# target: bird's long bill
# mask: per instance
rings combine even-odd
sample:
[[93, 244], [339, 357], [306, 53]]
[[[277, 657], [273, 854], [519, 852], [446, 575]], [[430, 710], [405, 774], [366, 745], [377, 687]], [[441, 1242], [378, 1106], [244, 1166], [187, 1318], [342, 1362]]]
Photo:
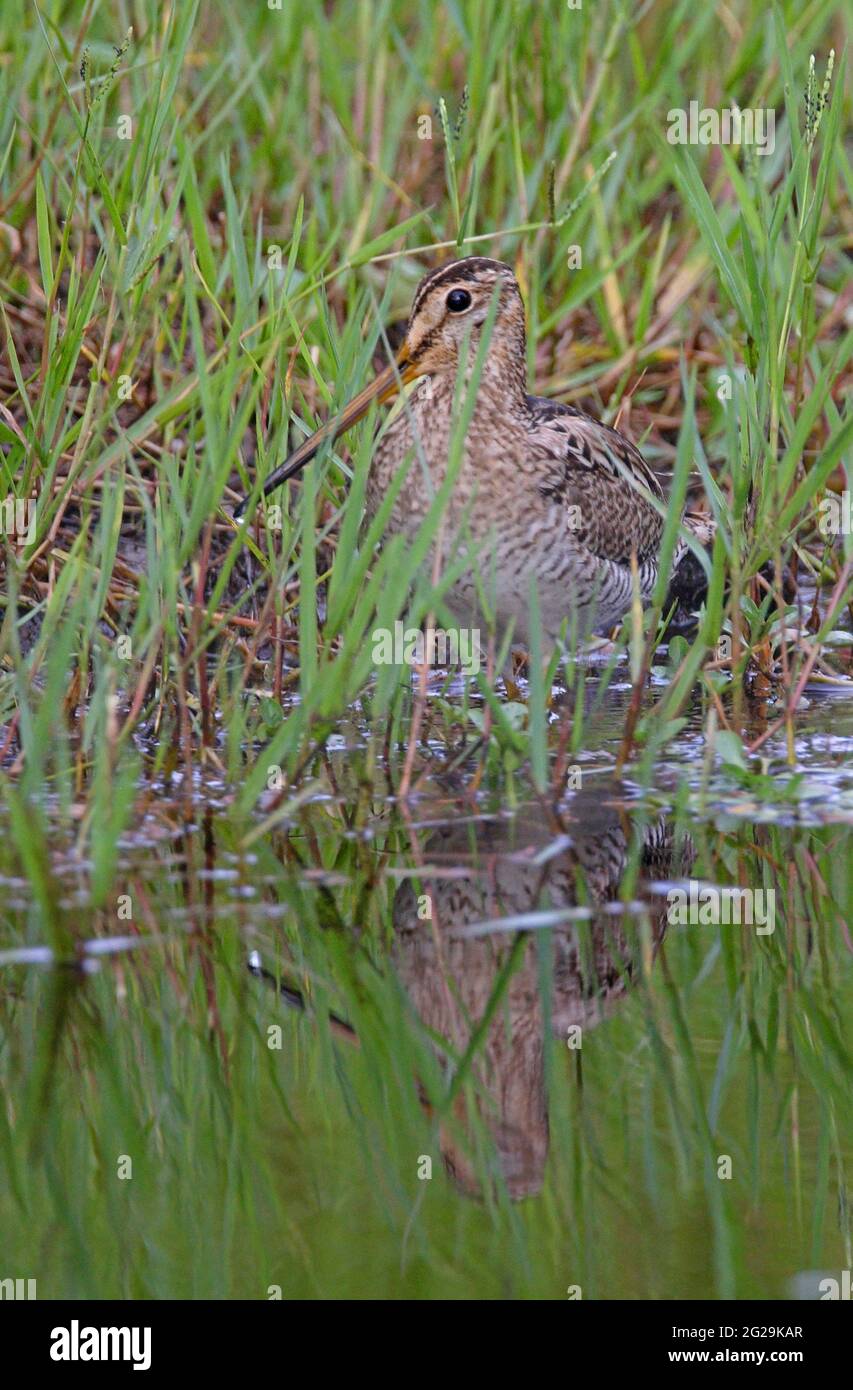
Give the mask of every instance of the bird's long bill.
[[[373, 402], [383, 403], [393, 398], [399, 391], [401, 386], [414, 379], [419, 374], [409, 358], [405, 344], [397, 356], [395, 364], [390, 365], [377, 375], [374, 380], [348, 403], [343, 410], [306, 439], [264, 482], [262, 496], [267, 496], [281, 484], [295, 475], [312, 459], [327, 440], [336, 440], [365, 416]], [[233, 514], [236, 519], [243, 515], [250, 499], [246, 496], [236, 507]]]

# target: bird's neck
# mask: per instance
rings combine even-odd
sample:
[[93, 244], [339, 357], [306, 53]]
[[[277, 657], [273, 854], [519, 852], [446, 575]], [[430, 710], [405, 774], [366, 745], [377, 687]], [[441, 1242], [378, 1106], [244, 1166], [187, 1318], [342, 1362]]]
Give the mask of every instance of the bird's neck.
[[502, 340], [498, 351], [487, 351], [478, 383], [478, 400], [490, 397], [501, 402], [504, 410], [514, 407], [522, 408], [526, 401], [527, 386], [526, 375], [526, 355], [524, 338], [521, 334], [520, 341], [509, 344]]
[[[505, 415], [527, 412], [526, 350], [524, 336], [522, 332], [518, 339], [510, 342], [503, 336], [497, 346], [492, 339], [478, 372], [476, 349], [470, 352], [465, 373], [465, 387], [476, 381], [475, 417], [487, 413]], [[455, 394], [457, 374], [451, 370], [431, 377], [432, 397], [452, 402]], [[464, 401], [464, 387], [461, 396]]]

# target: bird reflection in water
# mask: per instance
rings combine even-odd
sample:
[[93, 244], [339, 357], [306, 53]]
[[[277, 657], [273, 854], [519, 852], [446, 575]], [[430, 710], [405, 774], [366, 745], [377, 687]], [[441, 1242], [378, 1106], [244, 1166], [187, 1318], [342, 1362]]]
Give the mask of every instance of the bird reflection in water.
[[[493, 1139], [501, 1175], [513, 1200], [535, 1195], [542, 1187], [549, 1142], [541, 968], [537, 946], [536, 914], [576, 912], [573, 919], [551, 927], [551, 1031], [565, 1039], [579, 1025], [583, 1037], [623, 1001], [640, 966], [643, 934], [652, 959], [666, 929], [666, 894], [644, 892], [644, 885], [687, 873], [695, 855], [686, 836], [677, 845], [671, 825], [663, 817], [633, 828], [622, 801], [605, 802], [600, 789], [576, 795], [569, 807], [563, 836], [535, 806], [512, 820], [496, 819], [443, 826], [431, 834], [423, 847], [429, 862], [420, 884], [406, 879], [396, 893], [393, 907], [395, 968], [417, 1014], [429, 1032], [447, 1041], [449, 1054], [462, 1057], [487, 1013], [496, 984], [514, 949], [518, 954], [513, 973], [477, 1047], [473, 1069], [477, 1081], [478, 1111]], [[446, 1167], [459, 1188], [470, 1196], [482, 1196], [482, 1183], [470, 1157], [471, 1126], [467, 1121], [463, 1089], [452, 1107], [458, 1123], [441, 1125], [441, 1148]], [[640, 843], [635, 897], [644, 901], [640, 912], [614, 911], [635, 835]], [[520, 940], [512, 918], [533, 919]], [[429, 888], [430, 917], [424, 920], [425, 888]]]

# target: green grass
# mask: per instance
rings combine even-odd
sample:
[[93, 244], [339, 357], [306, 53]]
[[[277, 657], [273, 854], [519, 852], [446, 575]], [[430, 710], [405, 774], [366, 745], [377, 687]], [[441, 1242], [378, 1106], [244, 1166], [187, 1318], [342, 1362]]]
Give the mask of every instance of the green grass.
[[[205, 685], [228, 730], [232, 774], [245, 741], [245, 691], [260, 684], [257, 647], [273, 628], [278, 644], [297, 639], [301, 699], [287, 747], [299, 750], [318, 719], [339, 716], [372, 677], [363, 634], [403, 612], [417, 558], [355, 549], [359, 494], [339, 513], [351, 464], [311, 469], [293, 497], [280, 496], [280, 530], [231, 527], [226, 488], [236, 471], [244, 488], [284, 456], [291, 411], [309, 423], [333, 410], [364, 380], [383, 317], [403, 312], [433, 246], [481, 247], [515, 262], [529, 303], [531, 373], [544, 391], [587, 402], [608, 420], [623, 412], [663, 470], [679, 458], [678, 487], [698, 467], [719, 529], [707, 616], [672, 694], [677, 708], [729, 620], [734, 675], [768, 663], [773, 597], [755, 576], [767, 561], [839, 587], [826, 622], [841, 618], [851, 587], [842, 547], [815, 545], [817, 507], [828, 482], [839, 488], [852, 438], [843, 400], [853, 339], [831, 307], [845, 282], [850, 173], [842, 143], [845, 60], [840, 53], [818, 130], [804, 115], [809, 50], [826, 54], [841, 19], [831, 4], [815, 5], [803, 16], [742, 6], [730, 73], [703, 62], [719, 20], [650, 8], [640, 19], [611, 6], [534, 18], [530, 6], [504, 6], [494, 25], [478, 9], [449, 5], [443, 46], [427, 7], [394, 14], [387, 7], [298, 5], [237, 22], [223, 10], [197, 17], [191, 5], [137, 25], [132, 37], [99, 7], [12, 24], [3, 81], [4, 324], [9, 416], [0, 422], [7, 490], [38, 497], [35, 538], [6, 559], [18, 610], [7, 605], [1, 640], [7, 670], [35, 632], [76, 626], [72, 655], [102, 692], [148, 679], [147, 697], [118, 731], [122, 749], [140, 720], [175, 705], [197, 735], [185, 699]], [[675, 104], [772, 103], [779, 115], [773, 154], [668, 145], [665, 118]], [[790, 695], [806, 659], [806, 644], [782, 634], [785, 692]], [[331, 565], [333, 601], [317, 633], [314, 587]], [[44, 639], [27, 654], [25, 687], [38, 686], [50, 646]], [[401, 700], [399, 669], [378, 682], [380, 712]], [[123, 558], [129, 531], [138, 542], [135, 564]], [[6, 710], [25, 695], [6, 680]], [[432, 120], [432, 139], [419, 139], [419, 116]], [[719, 401], [719, 373], [727, 373], [731, 399]], [[571, 246], [582, 248], [582, 268], [569, 270]], [[432, 610], [427, 584], [412, 611]], [[252, 582], [242, 583], [246, 551], [254, 560]]]
[[[405, 880], [384, 875], [411, 837], [396, 811], [371, 818], [371, 841], [354, 839], [350, 798], [300, 814], [290, 832], [267, 835], [248, 863], [229, 816], [210, 816], [205, 830], [182, 838], [183, 871], [172, 847], [131, 853], [120, 874], [142, 943], [90, 978], [6, 967], [4, 997], [3, 1224], [5, 1265], [39, 1279], [40, 1296], [265, 1297], [273, 1284], [286, 1296], [563, 1297], [568, 1284], [581, 1284], [586, 1298], [785, 1297], [793, 1271], [849, 1265], [850, 1233], [844, 1202], [850, 1154], [849, 1044], [843, 1041], [853, 979], [838, 913], [849, 909], [848, 836], [839, 828], [798, 834], [778, 829], [705, 830], [697, 839], [699, 876], [721, 875], [761, 853], [777, 886], [780, 866], [810, 854], [816, 870], [780, 890], [776, 932], [762, 938], [735, 928], [670, 930], [662, 953], [638, 972], [606, 1021], [586, 1027], [580, 1055], [555, 1038], [546, 1050], [550, 1153], [542, 1195], [516, 1206], [489, 1185], [495, 1146], [483, 1129], [474, 1160], [487, 1200], [462, 1199], [442, 1171], [440, 1117], [449, 1115], [446, 1080], [388, 960], [392, 899]], [[245, 971], [246, 928], [268, 962], [310, 996], [309, 1014], [297, 1019]], [[203, 866], [229, 866], [255, 891], [241, 909], [225, 882], [207, 889], [197, 877]], [[361, 1046], [337, 1040], [327, 1021], [330, 1009], [355, 1027]], [[517, 938], [527, 970], [554, 933]], [[497, 970], [490, 985], [499, 1019], [509, 980]], [[112, 909], [91, 917], [92, 933], [116, 932]], [[470, 1106], [481, 1093], [476, 1069], [459, 1081]], [[451, 803], [428, 799], [420, 808], [424, 821], [449, 812]], [[417, 1181], [418, 1160], [433, 1158], [432, 1182]], [[721, 1154], [732, 1157], [732, 1179], [716, 1178]], [[435, 831], [415, 835], [430, 863]], [[414, 1076], [434, 1107], [431, 1117], [420, 1109]], [[649, 924], [628, 930], [638, 949]], [[35, 932], [36, 911], [15, 918]]]
[[[592, 5], [283, 2], [283, 8], [92, 3], [5, 6], [0, 28], [0, 497], [37, 498], [33, 539], [1, 536], [0, 703], [1, 874], [7, 896], [0, 949], [48, 944], [65, 959], [85, 940], [130, 931], [116, 904], [133, 900], [132, 931], [165, 939], [112, 960], [90, 979], [5, 966], [0, 981], [2, 1250], [24, 1277], [34, 1264], [45, 1294], [263, 1296], [269, 1283], [291, 1295], [556, 1296], [580, 1282], [589, 1297], [782, 1296], [791, 1270], [849, 1262], [849, 1039], [849, 843], [841, 826], [795, 828], [799, 793], [781, 787], [800, 755], [809, 699], [850, 682], [851, 538], [819, 532], [821, 501], [850, 486], [851, 416], [849, 85], [842, 4]], [[631, 432], [679, 502], [698, 482], [716, 523], [707, 602], [694, 635], [656, 656], [664, 586], [599, 669], [567, 660], [554, 709], [535, 652], [525, 706], [506, 698], [491, 673], [428, 698], [406, 668], [372, 666], [372, 630], [442, 612], [447, 574], [435, 586], [419, 569], [442, 519], [439, 503], [412, 548], [383, 537], [384, 515], [359, 539], [373, 421], [322, 455], [265, 515], [234, 526], [231, 505], [286, 456], [292, 421], [313, 429], [364, 383], [386, 327], [406, 313], [417, 279], [442, 256], [479, 250], [514, 264], [528, 308], [530, 382]], [[783, 921], [773, 938], [678, 939], [641, 972], [620, 1015], [592, 1034], [581, 1077], [559, 1042], [546, 1049], [552, 1134], [545, 1194], [517, 1208], [499, 1186], [482, 1205], [463, 1202], [441, 1172], [437, 1124], [448, 1083], [391, 970], [393, 866], [423, 867], [417, 796], [398, 815], [384, 801], [399, 791], [435, 794], [437, 766], [456, 793], [509, 806], [563, 792], [566, 765], [599, 753], [648, 790], [671, 751], [679, 768], [676, 813], [698, 841], [697, 873], [719, 882], [758, 882], [770, 863]], [[691, 103], [776, 110], [773, 153], [667, 143], [667, 113]], [[243, 968], [256, 931], [266, 954], [312, 997], [307, 1017], [286, 1024], [281, 1054], [263, 1045], [279, 1005]], [[206, 834], [247, 883], [264, 871], [272, 925], [205, 880]], [[783, 825], [728, 824], [711, 773], [725, 776], [724, 803], [773, 801]], [[679, 740], [702, 738], [700, 786], [690, 785]], [[485, 1182], [495, 1152], [474, 1114], [474, 1162]], [[358, 1052], [333, 1037], [329, 1007], [357, 1026]], [[736, 1158], [731, 1190], [710, 1173], [720, 1151]], [[436, 1182], [414, 1183], [413, 1159], [435, 1154]], [[462, 1067], [461, 1091], [473, 1114], [480, 1081]], [[359, 751], [340, 760], [329, 740], [354, 734]], [[134, 1156], [133, 1181], [115, 1179], [118, 1154]], [[816, 103], [832, 48], [835, 62], [818, 122]], [[431, 1120], [418, 1105], [415, 1076], [435, 1103]], [[674, 506], [664, 546], [678, 540]]]

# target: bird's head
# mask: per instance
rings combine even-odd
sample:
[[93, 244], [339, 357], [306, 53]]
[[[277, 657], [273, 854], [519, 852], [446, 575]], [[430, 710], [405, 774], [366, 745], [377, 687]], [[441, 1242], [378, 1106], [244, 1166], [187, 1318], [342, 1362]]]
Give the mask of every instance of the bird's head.
[[[382, 403], [392, 400], [406, 384], [419, 377], [456, 373], [462, 353], [469, 353], [472, 362], [494, 299], [497, 298], [489, 341], [489, 354], [499, 366], [504, 360], [509, 369], [524, 371], [524, 308], [515, 275], [508, 264], [482, 257], [468, 257], [442, 266], [426, 275], [419, 285], [414, 298], [406, 334], [394, 362], [382, 371], [335, 416], [304, 441], [264, 483], [263, 496], [300, 471], [327, 440], [335, 440], [361, 420], [374, 402]], [[247, 498], [236, 507], [234, 517], [239, 517], [245, 509]]]
[[398, 359], [415, 375], [436, 375], [456, 371], [462, 355], [476, 349], [494, 297], [497, 302], [489, 343], [490, 353], [506, 351], [517, 353], [519, 338], [523, 352], [524, 318], [523, 303], [514, 273], [506, 263], [480, 257], [469, 257], [443, 266], [432, 272], [421, 281], [414, 298], [406, 335]]

